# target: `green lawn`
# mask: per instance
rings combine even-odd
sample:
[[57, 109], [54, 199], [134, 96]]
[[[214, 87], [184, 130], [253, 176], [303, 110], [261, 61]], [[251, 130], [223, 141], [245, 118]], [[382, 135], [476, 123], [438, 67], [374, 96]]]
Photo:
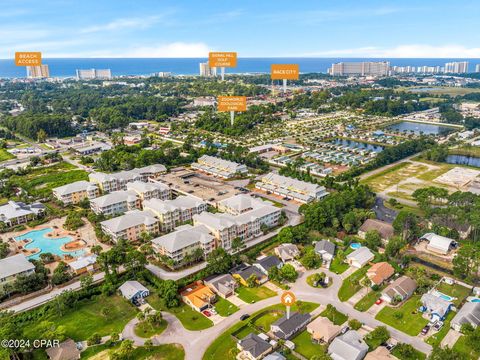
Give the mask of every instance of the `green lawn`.
[[5, 160], [10, 160], [15, 158], [15, 156], [7, 151], [6, 149], [0, 148], [0, 162], [7, 161]]
[[330, 321], [336, 325], [341, 325], [347, 321], [348, 320], [348, 316], [340, 312], [335, 308], [335, 309], [331, 311], [327, 308], [320, 315], [320, 316], [328, 318]]
[[[120, 333], [128, 322], [135, 317], [137, 310], [132, 304], [123, 298], [117, 295], [111, 296], [102, 296], [92, 299], [81, 301], [75, 308], [70, 310], [63, 315], [58, 313], [41, 320], [47, 320], [52, 322], [59, 326], [64, 326], [66, 330], [66, 336], [78, 341], [85, 340], [96, 332], [102, 336], [109, 335], [114, 332]], [[26, 330], [26, 335], [31, 338], [41, 338], [40, 330], [37, 323]]]
[[184, 327], [188, 330], [196, 331], [205, 329], [213, 326], [213, 322], [202, 314], [192, 309], [188, 305], [183, 302], [181, 302], [179, 306], [175, 308], [166, 308], [163, 303], [161, 299], [156, 294], [152, 294], [147, 298], [147, 302], [157, 311], [167, 311], [171, 313], [177, 317]]
[[298, 353], [308, 359], [312, 358], [316, 355], [326, 352], [326, 346], [318, 344], [313, 342], [310, 334], [305, 330], [304, 330], [291, 340], [296, 346], [295, 349]]
[[[185, 357], [185, 353], [182, 346], [175, 344], [165, 344], [163, 345], [154, 346], [149, 349], [142, 347], [135, 348], [129, 358], [131, 359], [140, 360], [183, 360]], [[106, 345], [101, 345], [90, 348], [81, 353], [81, 359], [85, 359], [92, 358], [104, 360], [110, 359], [109, 353], [118, 349], [119, 345], [109, 349]]]
[[446, 335], [450, 329], [450, 323], [456, 313], [452, 311], [450, 311], [447, 316], [444, 322], [444, 324], [440, 330], [434, 334], [428, 337], [429, 338], [425, 341], [429, 344], [433, 346], [439, 346], [441, 342]]
[[240, 299], [247, 303], [252, 303], [260, 301], [277, 295], [275, 292], [264, 286], [262, 286], [251, 288], [241, 286], [235, 291]]
[[365, 275], [369, 267], [370, 266], [364, 266], [364, 267], [356, 271], [345, 279], [342, 284], [338, 292], [338, 296], [341, 301], [346, 301], [349, 299], [357, 292], [363, 287], [360, 285], [360, 281]]
[[375, 301], [380, 298], [381, 294], [381, 291], [376, 291], [370, 290], [368, 294], [366, 295], [360, 300], [355, 304], [354, 308], [359, 311], [363, 312], [367, 311], [370, 307], [374, 305]]
[[233, 304], [229, 301], [220, 297], [218, 297], [216, 303], [213, 305], [220, 316], [226, 317], [238, 311], [240, 309], [235, 305]]
[[[87, 359], [93, 357], [93, 356], [102, 352], [105, 350], [110, 349], [110, 345], [109, 347], [107, 344], [103, 344], [101, 345], [89, 346], [87, 349], [81, 352], [81, 359]], [[115, 345], [115, 347], [118, 347], [118, 345]]]
[[476, 360], [480, 357], [480, 353], [475, 352], [469, 345], [466, 340], [466, 336], [461, 336], [454, 345], [453, 348], [454, 349], [460, 352], [465, 360]]
[[160, 324], [156, 325], [152, 325], [147, 322], [148, 321], [143, 321], [137, 324], [134, 330], [134, 331], [136, 335], [145, 338], [150, 338], [155, 335], [161, 334], [166, 328], [168, 324], [168, 322], [164, 320], [162, 320]]
[[438, 286], [436, 288], [437, 290], [447, 295], [457, 298], [456, 300], [452, 301], [457, 308], [462, 302], [462, 301], [470, 295], [471, 291], [471, 290], [461, 285], [457, 284], [450, 285], [444, 282], [443, 282]]
[[428, 322], [428, 320], [424, 319], [418, 309], [420, 305], [420, 296], [416, 295], [407, 300], [400, 308], [395, 308], [387, 306], [380, 311], [375, 318], [380, 321], [397, 329], [404, 332], [409, 335], [414, 336], [418, 335], [421, 330]]
[[269, 312], [265, 314], [259, 318], [254, 321], [255, 325], [263, 330], [263, 332], [268, 332], [270, 329], [270, 325], [284, 316], [285, 312], [284, 311], [286, 310], [280, 310], [276, 311]]
[[392, 352], [392, 356], [393, 355], [400, 360], [424, 360], [426, 359], [426, 355], [422, 352], [419, 351], [415, 349], [413, 349], [413, 354], [410, 356], [405, 356], [399, 351], [399, 347], [395, 347]]
[[342, 260], [341, 260], [336, 256], [331, 262], [329, 270], [337, 274], [341, 274], [346, 271], [349, 267], [349, 265]]

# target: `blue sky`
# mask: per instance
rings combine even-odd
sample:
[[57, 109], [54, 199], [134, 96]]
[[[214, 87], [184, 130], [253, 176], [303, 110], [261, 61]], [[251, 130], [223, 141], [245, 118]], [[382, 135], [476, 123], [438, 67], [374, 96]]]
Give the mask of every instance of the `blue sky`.
[[325, 57], [439, 57], [480, 58], [480, 8], [478, 0], [415, 0], [382, 1], [372, 0], [236, 0], [179, 0], [175, 1], [155, 0], [0, 0], [0, 58], [13, 58], [15, 51], [42, 51], [44, 57], [205, 57], [209, 51], [237, 51], [240, 57], [308, 56]]

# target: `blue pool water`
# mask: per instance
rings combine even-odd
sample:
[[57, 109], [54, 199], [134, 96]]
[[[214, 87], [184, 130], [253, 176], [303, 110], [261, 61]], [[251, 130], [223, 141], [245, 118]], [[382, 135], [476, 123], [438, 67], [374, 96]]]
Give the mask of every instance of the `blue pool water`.
[[84, 254], [84, 250], [79, 250], [68, 252], [61, 250], [62, 245], [72, 241], [72, 237], [68, 236], [59, 238], [51, 238], [46, 236], [46, 234], [50, 233], [54, 230], [51, 228], [44, 229], [34, 230], [14, 238], [17, 242], [18, 241], [26, 239], [31, 239], [31, 242], [24, 246], [25, 249], [39, 248], [41, 251], [33, 255], [29, 256], [29, 258], [34, 259], [38, 259], [41, 253], [50, 253], [60, 256], [66, 254], [76, 257], [80, 256]]
[[480, 298], [474, 298], [469, 301], [475, 303], [476, 303], [480, 302]]
[[351, 245], [350, 243], [350, 247], [353, 249], [359, 249], [362, 245], [359, 243], [352, 243]]
[[453, 298], [449, 296], [442, 293], [441, 294], [440, 292], [439, 297], [447, 301], [452, 301], [453, 299]]

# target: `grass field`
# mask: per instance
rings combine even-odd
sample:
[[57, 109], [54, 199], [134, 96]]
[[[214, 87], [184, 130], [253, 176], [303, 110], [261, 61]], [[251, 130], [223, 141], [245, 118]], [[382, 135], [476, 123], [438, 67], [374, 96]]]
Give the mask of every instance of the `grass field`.
[[141, 337], [144, 338], [149, 338], [155, 335], [158, 335], [162, 333], [166, 328], [168, 324], [166, 320], [162, 320], [160, 324], [156, 325], [152, 325], [147, 322], [148, 321], [143, 321], [136, 325], [134, 331], [136, 335]]
[[320, 315], [320, 316], [328, 318], [330, 321], [336, 325], [341, 325], [347, 321], [348, 320], [348, 316], [338, 311], [336, 308], [330, 311], [327, 307]]
[[363, 312], [367, 311], [370, 307], [374, 305], [375, 301], [380, 298], [381, 294], [381, 291], [376, 291], [370, 290], [368, 294], [366, 295], [359, 301], [355, 304], [354, 308], [359, 311]]
[[433, 87], [426, 87], [428, 90], [418, 90], [421, 89], [425, 89], [425, 87], [406, 87], [401, 87], [396, 90], [402, 89], [403, 91], [412, 92], [419, 92], [423, 94], [446, 95], [454, 96], [480, 92], [480, 89], [476, 88], [454, 87], [446, 87], [437, 86]]
[[14, 159], [16, 158], [13, 154], [9, 153], [6, 149], [0, 148], [0, 162], [2, 162], [8, 160]]
[[226, 317], [238, 311], [239, 309], [238, 307], [227, 300], [220, 297], [218, 297], [216, 302], [215, 302], [214, 306], [216, 310], [220, 316]]
[[364, 267], [356, 271], [345, 279], [344, 280], [340, 288], [338, 293], [338, 297], [340, 301], [346, 301], [349, 299], [357, 292], [362, 288], [360, 281], [365, 275], [369, 267], [370, 266], [364, 266]]
[[346, 271], [349, 267], [349, 265], [342, 260], [340, 260], [336, 255], [331, 262], [329, 270], [337, 274], [341, 274]]
[[296, 352], [308, 359], [312, 359], [322, 353], [326, 353], [326, 346], [318, 344], [313, 342], [310, 334], [305, 330], [304, 330], [291, 340], [296, 346]]
[[413, 349], [413, 354], [412, 352], [411, 356], [405, 356], [399, 351], [399, 347], [395, 347], [392, 352], [392, 356], [393, 355], [400, 360], [424, 360], [426, 359], [426, 355], [423, 353], [415, 349]]
[[467, 146], [469, 147], [464, 147], [454, 148], [449, 150], [449, 154], [461, 155], [477, 157], [480, 157], [480, 147], [476, 146]]
[[453, 348], [461, 353], [463, 357], [462, 359], [469, 360], [476, 360], [480, 357], [480, 353], [477, 352], [471, 348], [467, 342], [467, 340], [466, 336], [461, 336], [454, 345]]
[[457, 298], [458, 299], [451, 301], [455, 304], [454, 305], [458, 307], [467, 296], [471, 294], [471, 290], [461, 285], [457, 284], [450, 285], [444, 282], [443, 282], [438, 286], [436, 288], [437, 290], [447, 295]]
[[397, 329], [411, 336], [416, 336], [428, 322], [428, 320], [424, 319], [418, 309], [420, 305], [419, 296], [415, 295], [408, 300], [399, 308], [395, 308], [387, 306], [380, 311], [375, 318], [380, 321]]
[[247, 303], [252, 303], [260, 301], [277, 295], [275, 292], [264, 286], [250, 288], [242, 286], [236, 289], [236, 293], [240, 299]]
[[[54, 323], [58, 326], [64, 326], [66, 330], [66, 336], [77, 341], [85, 340], [96, 332], [102, 336], [109, 335], [114, 332], [120, 333], [128, 322], [135, 317], [137, 310], [133, 305], [123, 298], [117, 295], [111, 296], [102, 296], [92, 299], [79, 302], [77, 306], [63, 315], [58, 313], [43, 319]], [[31, 338], [41, 338], [39, 324], [37, 323], [26, 329], [26, 331]]]
[[[174, 344], [166, 344], [164, 345], [153, 346], [149, 349], [143, 347], [139, 347], [135, 348], [129, 358], [130, 359], [142, 360], [146, 359], [153, 360], [182, 360], [185, 358], [185, 354], [184, 349], [180, 345]], [[104, 351], [98, 352], [98, 348], [96, 353], [88, 353], [89, 349], [83, 352], [81, 359], [102, 360], [110, 360], [110, 353], [119, 347], [118, 345], [113, 348], [109, 349], [103, 346]], [[101, 346], [98, 347], [101, 349]]]

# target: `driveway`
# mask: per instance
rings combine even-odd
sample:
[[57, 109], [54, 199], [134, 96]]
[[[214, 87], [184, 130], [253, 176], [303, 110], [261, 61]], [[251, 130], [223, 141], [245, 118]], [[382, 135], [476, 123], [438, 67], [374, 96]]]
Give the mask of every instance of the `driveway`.
[[353, 306], [359, 301], [366, 295], [368, 294], [369, 289], [365, 287], [363, 287], [356, 293], [347, 301], [349, 304]]
[[450, 329], [444, 338], [445, 339], [442, 339], [440, 346], [443, 348], [448, 346], [448, 347], [452, 348], [462, 334], [459, 332], [452, 329]]

